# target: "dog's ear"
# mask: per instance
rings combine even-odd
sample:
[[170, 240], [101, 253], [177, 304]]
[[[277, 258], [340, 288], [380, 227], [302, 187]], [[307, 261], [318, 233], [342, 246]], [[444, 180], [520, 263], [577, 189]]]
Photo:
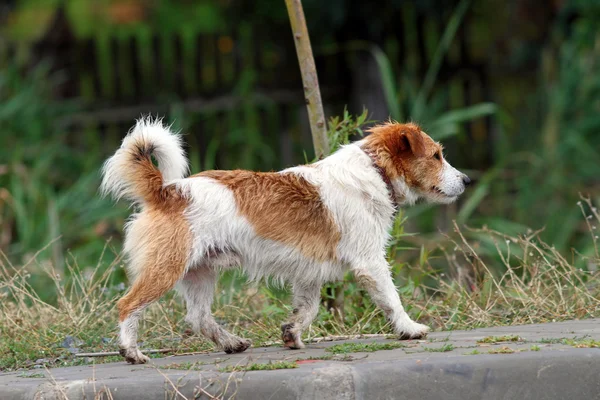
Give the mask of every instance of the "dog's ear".
[[425, 142], [422, 134], [419, 129], [416, 129], [410, 126], [408, 126], [400, 132], [401, 136], [401, 151], [409, 151], [413, 153], [416, 157], [422, 157], [426, 156], [426, 151]]

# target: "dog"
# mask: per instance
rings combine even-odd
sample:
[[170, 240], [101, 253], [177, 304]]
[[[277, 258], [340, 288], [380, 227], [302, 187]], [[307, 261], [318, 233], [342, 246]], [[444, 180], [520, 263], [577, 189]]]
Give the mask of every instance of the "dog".
[[405, 311], [391, 277], [390, 266], [386, 259], [386, 248], [397, 208], [411, 205], [420, 199], [435, 203], [452, 203], [463, 193], [470, 180], [444, 159], [441, 147], [415, 124], [386, 123], [372, 127], [366, 137], [345, 146], [319, 161], [274, 172], [255, 172], [243, 170], [211, 170], [188, 176], [188, 165], [180, 137], [159, 121], [142, 117], [124, 139], [120, 148], [103, 164], [101, 193], [129, 200], [139, 211], [126, 223], [124, 245], [129, 277], [134, 280], [131, 288], [118, 302], [121, 355], [131, 364], [147, 363], [148, 359], [137, 347], [138, 321], [144, 308], [175, 287], [185, 300], [187, 308], [186, 322], [227, 353], [243, 352], [251, 345], [250, 341], [231, 334], [216, 322], [210, 311], [219, 271], [228, 268], [241, 267], [252, 281], [266, 277], [291, 284], [293, 295], [293, 312], [281, 327], [284, 346], [293, 349], [303, 348], [302, 333], [317, 315], [323, 283], [342, 279], [345, 271], [351, 271], [376, 304], [385, 314], [400, 339], [424, 338], [430, 328], [412, 320]]

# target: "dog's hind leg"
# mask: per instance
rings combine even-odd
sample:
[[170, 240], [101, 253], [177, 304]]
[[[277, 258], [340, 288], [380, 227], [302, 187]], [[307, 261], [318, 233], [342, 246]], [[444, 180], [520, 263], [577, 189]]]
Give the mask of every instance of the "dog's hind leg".
[[405, 311], [402, 305], [399, 295], [391, 277], [390, 268], [385, 258], [377, 262], [364, 264], [356, 266], [352, 269], [357, 281], [362, 287], [368, 291], [372, 299], [385, 314], [387, 318], [391, 323], [396, 334], [401, 339], [415, 339], [425, 337], [429, 329], [427, 326], [414, 322]]
[[288, 321], [281, 326], [282, 334], [282, 339], [285, 346], [294, 349], [300, 349], [305, 347], [301, 339], [302, 333], [311, 323], [317, 315], [319, 306], [321, 285], [315, 283], [307, 285], [298, 285], [296, 283], [293, 287], [293, 311]]
[[227, 353], [237, 353], [245, 351], [251, 345], [250, 341], [239, 337], [232, 334], [219, 325], [215, 320], [211, 312], [211, 307], [214, 297], [215, 289], [217, 278], [217, 273], [212, 267], [206, 266], [199, 266], [188, 271], [182, 280], [178, 285], [177, 289], [184, 297], [186, 301], [187, 311], [186, 321], [191, 324], [194, 331], [199, 332], [212, 341]]
[[172, 288], [182, 275], [185, 267], [183, 260], [176, 260], [170, 260], [172, 265], [159, 265], [153, 264], [147, 265], [136, 279], [128, 293], [118, 301], [117, 306], [119, 311], [120, 341], [120, 353], [129, 363], [136, 364], [142, 364], [147, 362], [149, 358], [143, 355], [137, 347], [137, 341], [138, 321], [143, 310], [150, 304], [158, 299]]

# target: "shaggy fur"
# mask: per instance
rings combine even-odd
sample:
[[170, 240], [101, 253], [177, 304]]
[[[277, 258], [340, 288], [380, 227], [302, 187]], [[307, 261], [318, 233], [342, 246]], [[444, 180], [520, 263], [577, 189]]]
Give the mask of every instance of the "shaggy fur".
[[[210, 311], [218, 274], [221, 269], [241, 266], [251, 280], [267, 277], [292, 285], [294, 311], [282, 328], [282, 340], [288, 348], [302, 348], [301, 335], [317, 314], [321, 288], [324, 283], [341, 279], [345, 271], [351, 271], [391, 322], [395, 333], [403, 339], [424, 337], [429, 328], [411, 320], [404, 310], [391, 277], [385, 254], [396, 208], [412, 204], [420, 198], [437, 203], [452, 203], [463, 191], [470, 180], [444, 160], [441, 147], [414, 124], [389, 123], [372, 128], [369, 137], [346, 146], [319, 162], [271, 173], [244, 171], [207, 171], [184, 179], [188, 167], [179, 138], [159, 121], [144, 119], [139, 121], [124, 140], [120, 149], [104, 164], [102, 192], [129, 199], [141, 208], [126, 226], [125, 251], [133, 287], [119, 302], [121, 354], [131, 363], [143, 363], [148, 360], [137, 348], [137, 323], [143, 309], [174, 287], [184, 296], [189, 311], [185, 321], [228, 353], [245, 351], [251, 343], [228, 332], [216, 323]], [[152, 155], [157, 160], [158, 168], [152, 162]]]

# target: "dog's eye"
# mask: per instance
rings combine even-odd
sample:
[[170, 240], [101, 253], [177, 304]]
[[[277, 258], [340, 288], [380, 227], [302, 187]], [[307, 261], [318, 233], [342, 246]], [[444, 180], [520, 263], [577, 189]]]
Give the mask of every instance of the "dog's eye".
[[438, 160], [441, 160], [441, 156], [439, 152], [437, 152], [434, 154], [434, 158]]

